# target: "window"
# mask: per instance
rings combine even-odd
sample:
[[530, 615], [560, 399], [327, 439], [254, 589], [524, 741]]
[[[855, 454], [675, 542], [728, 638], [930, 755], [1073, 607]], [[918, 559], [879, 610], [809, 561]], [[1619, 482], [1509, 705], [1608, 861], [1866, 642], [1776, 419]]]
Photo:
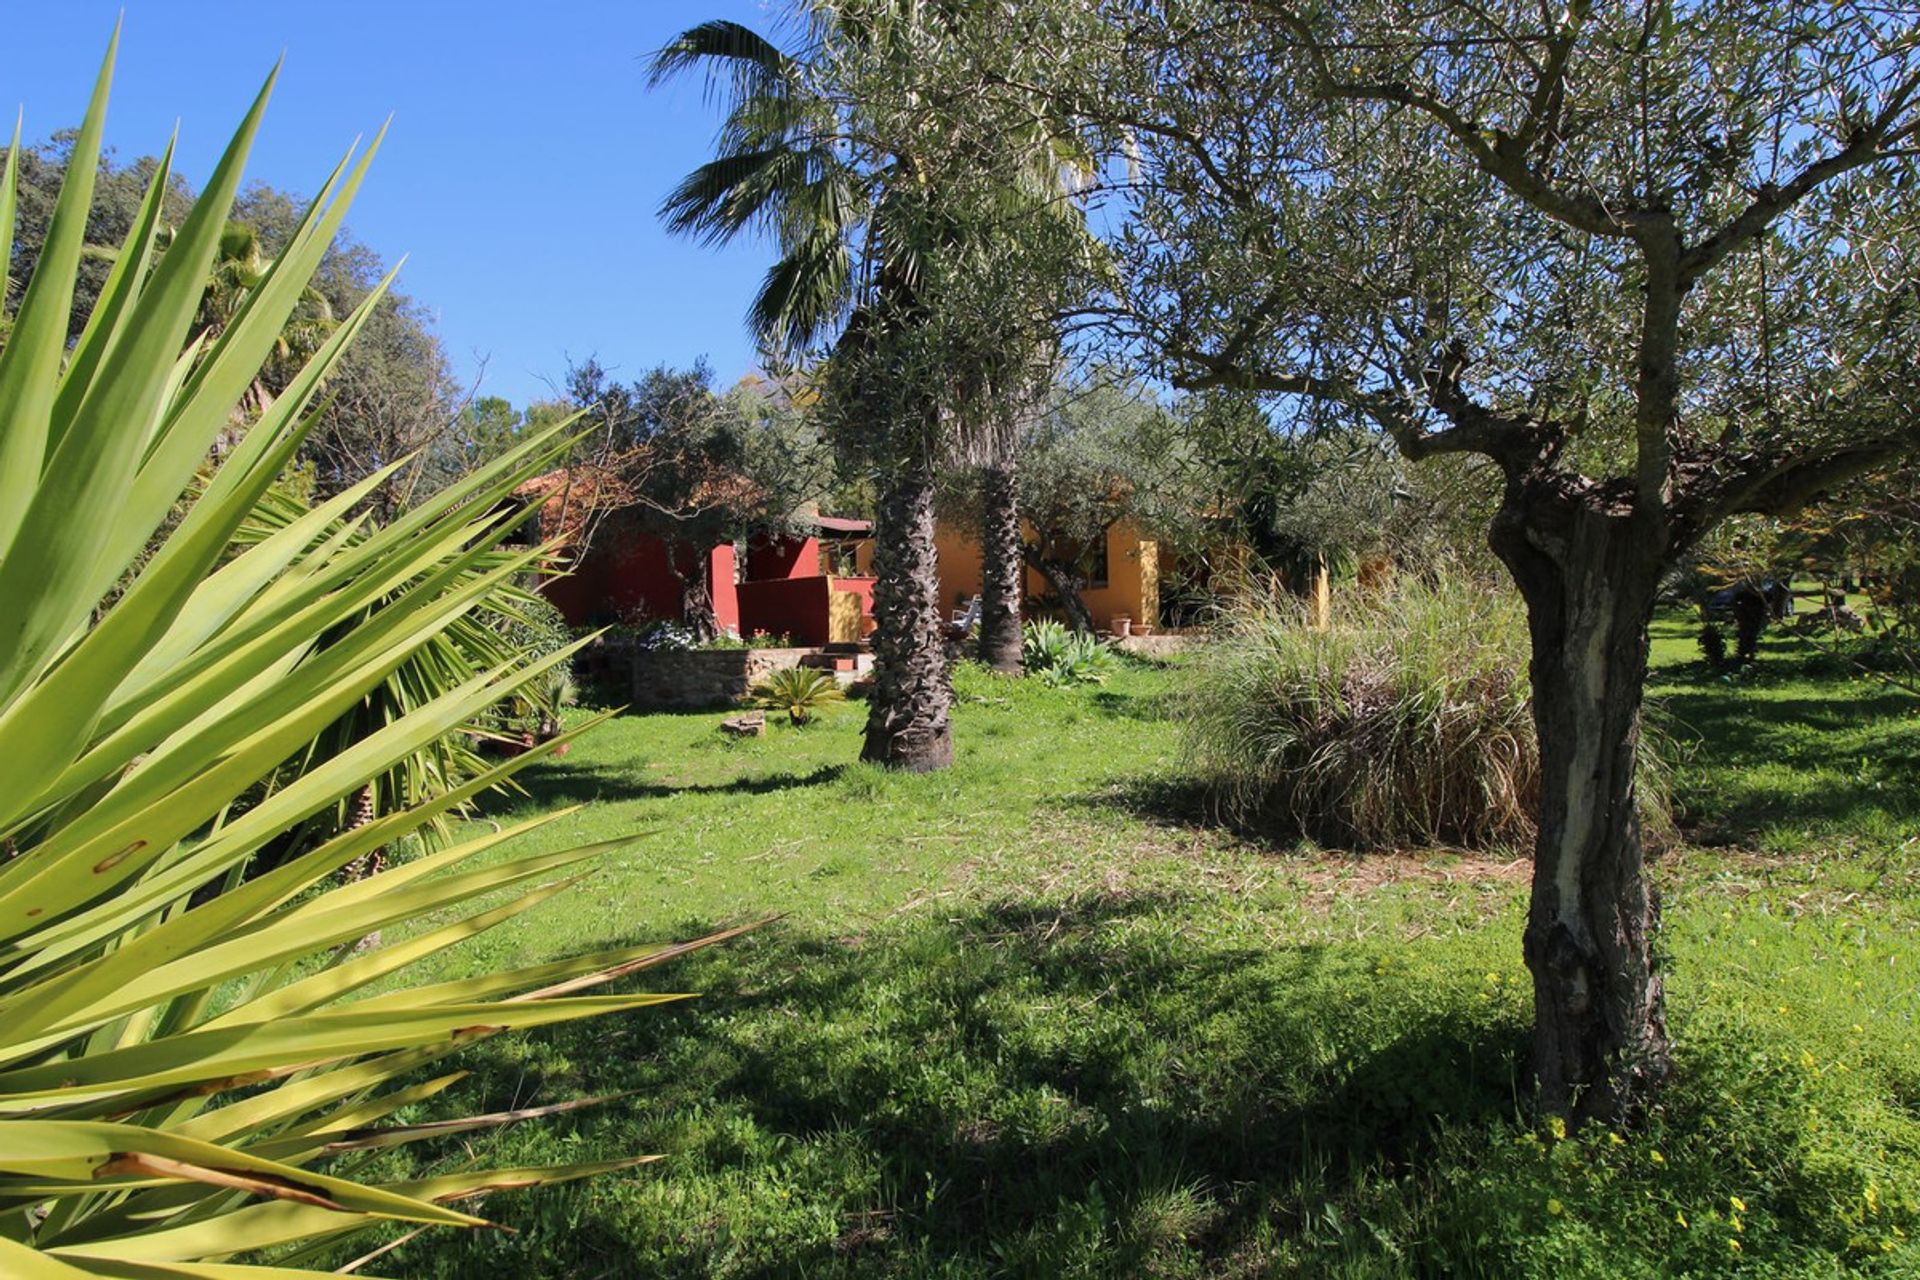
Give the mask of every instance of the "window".
[[1108, 587], [1109, 569], [1107, 540], [1107, 534], [1104, 529], [1097, 538], [1093, 547], [1089, 548], [1083, 557], [1083, 563], [1086, 567], [1087, 587], [1095, 589]]

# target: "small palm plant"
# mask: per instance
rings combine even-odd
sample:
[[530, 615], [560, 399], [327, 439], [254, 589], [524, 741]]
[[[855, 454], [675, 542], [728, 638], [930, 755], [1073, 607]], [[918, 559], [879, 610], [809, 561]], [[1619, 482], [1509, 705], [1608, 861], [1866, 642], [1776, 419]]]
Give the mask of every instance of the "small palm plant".
[[753, 696], [755, 703], [770, 710], [786, 712], [791, 724], [798, 726], [808, 723], [819, 709], [844, 700], [844, 692], [836, 679], [829, 673], [814, 668], [794, 667], [775, 671], [754, 687]]
[[[241, 535], [315, 418], [318, 388], [380, 296], [346, 317], [200, 483], [194, 480], [276, 343], [341, 223], [373, 153], [343, 162], [216, 339], [194, 328], [266, 88], [162, 256], [155, 249], [172, 148], [160, 159], [134, 227], [77, 342], [66, 341], [113, 65], [111, 50], [74, 146], [41, 254], [0, 354], [0, 943], [0, 1276], [319, 1276], [295, 1265], [302, 1253], [374, 1223], [484, 1225], [458, 1203], [500, 1188], [532, 1186], [640, 1162], [460, 1171], [409, 1182], [354, 1179], [371, 1150], [508, 1123], [531, 1112], [406, 1125], [393, 1114], [459, 1080], [458, 1073], [396, 1083], [474, 1041], [508, 1031], [657, 1004], [674, 996], [577, 994], [685, 950], [648, 944], [424, 986], [400, 978], [409, 965], [519, 915], [574, 883], [596, 848], [472, 860], [545, 819], [473, 838], [343, 885], [335, 873], [506, 779], [569, 735], [259, 870], [260, 850], [565, 662], [569, 651], [489, 665], [421, 698], [280, 788], [258, 791], [326, 727], [540, 558], [543, 548], [502, 554], [503, 502], [524, 479], [553, 467], [569, 441], [547, 431], [376, 530], [338, 523], [385, 473], [256, 540]], [[13, 242], [18, 137], [0, 177], [0, 244]], [[273, 1250], [283, 1265], [256, 1269], [222, 1260]], [[398, 941], [359, 951], [353, 943], [383, 930]]]

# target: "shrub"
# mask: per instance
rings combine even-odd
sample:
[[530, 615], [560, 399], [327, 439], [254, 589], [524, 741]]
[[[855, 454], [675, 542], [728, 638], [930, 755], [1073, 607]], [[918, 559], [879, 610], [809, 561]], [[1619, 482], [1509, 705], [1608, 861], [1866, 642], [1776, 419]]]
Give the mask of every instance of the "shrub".
[[[1302, 601], [1252, 597], [1231, 609], [1214, 644], [1205, 647], [1176, 706], [1190, 762], [1229, 819], [1260, 826], [1278, 823], [1327, 844], [1373, 849], [1422, 845], [1529, 846], [1535, 834], [1540, 778], [1527, 675], [1528, 641], [1523, 610], [1512, 596], [1464, 582], [1399, 581], [1384, 593], [1345, 592], [1336, 597], [1333, 626], [1312, 629]], [[1643, 754], [1643, 802], [1654, 835], [1666, 830], [1663, 778], [1647, 766], [1652, 751]]]
[[1073, 631], [1058, 621], [1043, 620], [1028, 623], [1023, 632], [1022, 655], [1024, 669], [1050, 685], [1103, 684], [1111, 672], [1115, 660], [1111, 648], [1090, 635]]
[[1727, 644], [1725, 634], [1716, 622], [1708, 621], [1702, 625], [1698, 638], [1698, 645], [1703, 658], [1709, 666], [1717, 670], [1725, 667], [1727, 663]]
[[826, 672], [814, 668], [794, 667], [775, 671], [754, 687], [751, 695], [757, 704], [770, 710], [785, 712], [795, 726], [807, 723], [820, 708], [844, 700], [844, 692], [835, 677]]
[[536, 591], [516, 591], [497, 605], [490, 622], [526, 660], [538, 660], [568, 647], [575, 638], [563, 615], [551, 601]]

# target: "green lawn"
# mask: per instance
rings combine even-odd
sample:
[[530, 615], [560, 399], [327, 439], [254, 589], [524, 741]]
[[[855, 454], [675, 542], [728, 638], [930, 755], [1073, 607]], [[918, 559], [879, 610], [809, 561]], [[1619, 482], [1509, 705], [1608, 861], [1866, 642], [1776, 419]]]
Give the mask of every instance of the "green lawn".
[[649, 975], [649, 986], [705, 993], [669, 1010], [485, 1043], [464, 1055], [460, 1107], [485, 1110], [611, 1092], [628, 1097], [466, 1144], [383, 1158], [394, 1172], [475, 1159], [509, 1165], [659, 1152], [664, 1163], [571, 1187], [490, 1200], [486, 1211], [516, 1232], [420, 1236], [373, 1268], [416, 1277], [871, 1276], [1907, 1275], [1920, 1270], [1920, 1059], [1914, 770], [1920, 735], [1912, 698], [1814, 669], [1789, 642], [1770, 642], [1760, 674], [1727, 683], [1697, 668], [1687, 624], [1661, 625], [1655, 691], [1684, 756], [1675, 785], [1694, 846], [1659, 861], [1680, 1078], [1641, 1132], [1559, 1138], [1525, 1123], [1517, 1097], [1531, 997], [1518, 959], [1526, 864], [1513, 856], [1422, 853], [1361, 859], [1237, 837], [1215, 828], [1179, 774], [1177, 733], [1162, 714], [1180, 671], [1128, 666], [1106, 688], [1056, 691], [963, 673], [955, 718], [958, 764], [939, 776], [894, 776], [857, 766], [858, 703], [812, 728], [736, 744], [716, 733], [719, 714], [620, 717], [527, 778], [531, 799], [496, 806], [499, 821], [573, 803], [584, 807], [528, 838], [553, 847], [623, 834], [642, 838], [573, 892], [438, 960], [445, 976], [785, 912], [760, 932]]

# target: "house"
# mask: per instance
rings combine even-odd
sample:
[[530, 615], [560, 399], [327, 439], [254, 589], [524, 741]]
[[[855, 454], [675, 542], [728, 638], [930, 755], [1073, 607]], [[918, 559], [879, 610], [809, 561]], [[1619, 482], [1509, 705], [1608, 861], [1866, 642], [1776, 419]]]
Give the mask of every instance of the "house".
[[[572, 625], [602, 625], [642, 619], [684, 620], [683, 584], [703, 578], [710, 586], [715, 620], [724, 631], [788, 636], [796, 647], [859, 643], [873, 630], [872, 527], [868, 521], [820, 515], [799, 518], [791, 531], [703, 548], [674, 546], [622, 516], [623, 500], [615, 482], [578, 467], [529, 480], [515, 495], [523, 501], [545, 501], [540, 535], [568, 544], [586, 540], [589, 549], [563, 574], [544, 581], [540, 589]], [[1118, 616], [1143, 626], [1161, 623], [1160, 548], [1124, 519], [1109, 527], [1101, 547], [1089, 558], [1068, 547], [1060, 557], [1085, 563], [1089, 579], [1080, 594], [1097, 628], [1111, 630]], [[935, 531], [942, 610], [957, 611], [982, 590], [982, 559], [976, 533], [944, 523]], [[1044, 599], [1055, 594], [1043, 575], [1029, 566], [1024, 572], [1027, 598]]]
[[[1098, 629], [1113, 630], [1113, 619], [1123, 616], [1142, 627], [1160, 623], [1160, 551], [1156, 542], [1142, 537], [1133, 522], [1122, 519], [1107, 528], [1103, 543], [1089, 557], [1080, 557], [1077, 548], [1067, 548], [1059, 558], [1086, 563], [1088, 583], [1079, 593]], [[946, 524], [935, 531], [942, 607], [953, 610], [981, 592], [983, 580], [982, 557], [977, 532]], [[1025, 569], [1024, 589], [1027, 599], [1043, 599], [1055, 593], [1042, 574], [1030, 566]], [[1029, 526], [1027, 536], [1036, 536]]]
[[686, 586], [704, 581], [709, 587], [715, 620], [721, 629], [742, 635], [786, 635], [796, 647], [859, 642], [872, 628], [871, 526], [864, 521], [814, 515], [799, 519], [791, 532], [702, 547], [666, 541], [631, 518], [631, 504], [615, 478], [578, 466], [537, 477], [523, 484], [514, 496], [523, 503], [543, 502], [540, 535], [571, 550], [584, 541], [587, 549], [570, 563], [567, 572], [544, 579], [539, 588], [571, 625], [605, 625], [644, 619], [684, 622]]
[[[737, 628], [743, 636], [759, 632], [788, 636], [794, 645], [858, 644], [873, 628], [872, 525], [861, 520], [816, 515], [800, 525], [798, 533], [756, 537], [747, 543], [741, 569], [731, 585], [737, 604]], [[716, 585], [716, 605], [723, 591]]]

